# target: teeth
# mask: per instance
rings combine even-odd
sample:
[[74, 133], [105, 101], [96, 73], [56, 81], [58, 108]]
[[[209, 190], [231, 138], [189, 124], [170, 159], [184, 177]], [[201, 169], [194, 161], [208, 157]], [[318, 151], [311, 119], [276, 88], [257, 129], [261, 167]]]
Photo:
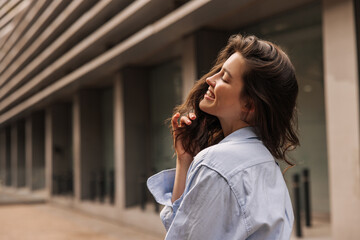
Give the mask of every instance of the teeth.
[[213, 93], [208, 90], [207, 93], [207, 95], [213, 98], [215, 97]]

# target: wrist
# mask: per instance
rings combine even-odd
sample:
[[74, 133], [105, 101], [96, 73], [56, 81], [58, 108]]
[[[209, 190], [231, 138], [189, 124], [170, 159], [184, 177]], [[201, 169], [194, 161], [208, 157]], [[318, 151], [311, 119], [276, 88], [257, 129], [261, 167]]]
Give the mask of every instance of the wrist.
[[189, 168], [189, 165], [190, 167], [192, 160], [193, 162], [193, 157], [178, 157], [176, 161], [176, 165], [180, 167]]

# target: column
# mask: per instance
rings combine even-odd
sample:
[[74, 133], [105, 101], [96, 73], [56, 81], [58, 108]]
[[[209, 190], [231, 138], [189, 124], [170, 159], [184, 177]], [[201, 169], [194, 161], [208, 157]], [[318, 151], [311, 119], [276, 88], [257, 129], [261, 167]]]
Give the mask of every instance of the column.
[[115, 76], [114, 82], [114, 152], [115, 182], [115, 206], [120, 209], [125, 208], [125, 139], [124, 102], [124, 97], [123, 80], [120, 73]]
[[353, 1], [349, 0], [323, 0], [323, 25], [324, 59], [325, 93], [328, 152], [329, 175], [331, 203], [332, 239], [357, 239], [360, 234], [360, 229], [358, 225], [360, 221], [360, 167], [359, 148], [360, 144], [359, 139], [359, 105], [357, 55]]
[[182, 80], [183, 84], [182, 89], [182, 96], [183, 102], [185, 101], [196, 80], [198, 81], [196, 68], [197, 68], [196, 64], [195, 45], [195, 39], [193, 35], [186, 37], [183, 41], [183, 50], [184, 48], [182, 59]]
[[52, 179], [52, 173], [53, 166], [52, 162], [53, 150], [52, 146], [53, 144], [52, 120], [52, 114], [51, 107], [48, 107], [45, 111], [45, 188], [47, 193], [47, 197], [50, 198], [52, 194], [52, 184], [53, 186]]

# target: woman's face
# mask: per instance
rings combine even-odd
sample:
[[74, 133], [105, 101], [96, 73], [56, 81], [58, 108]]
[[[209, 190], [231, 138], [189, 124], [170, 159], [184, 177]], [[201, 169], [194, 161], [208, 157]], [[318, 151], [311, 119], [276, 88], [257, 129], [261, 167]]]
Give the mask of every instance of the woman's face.
[[227, 59], [218, 73], [206, 79], [207, 84], [209, 85], [208, 90], [204, 97], [200, 102], [199, 106], [201, 110], [207, 113], [218, 117], [220, 121], [230, 122], [242, 120], [242, 114], [245, 107], [245, 102], [240, 98], [244, 83], [242, 78], [245, 67], [245, 63], [244, 59], [240, 53], [236, 52]]

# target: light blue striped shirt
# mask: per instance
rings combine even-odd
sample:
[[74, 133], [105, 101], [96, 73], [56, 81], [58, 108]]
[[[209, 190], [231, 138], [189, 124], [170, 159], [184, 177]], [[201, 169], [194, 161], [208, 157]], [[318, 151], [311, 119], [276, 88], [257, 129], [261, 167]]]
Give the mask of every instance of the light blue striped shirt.
[[290, 197], [280, 169], [273, 157], [256, 135], [252, 127], [246, 127], [233, 132], [216, 145], [206, 148], [196, 155], [188, 171], [185, 190], [181, 197], [172, 204], [171, 199], [175, 175], [175, 169], [163, 171], [149, 178], [147, 184], [150, 191], [154, 196], [157, 202], [165, 206], [159, 215], [167, 231], [166, 239], [177, 240], [189, 239], [194, 240], [239, 240], [243, 239], [260, 240], [286, 240], [290, 239], [294, 217]]

